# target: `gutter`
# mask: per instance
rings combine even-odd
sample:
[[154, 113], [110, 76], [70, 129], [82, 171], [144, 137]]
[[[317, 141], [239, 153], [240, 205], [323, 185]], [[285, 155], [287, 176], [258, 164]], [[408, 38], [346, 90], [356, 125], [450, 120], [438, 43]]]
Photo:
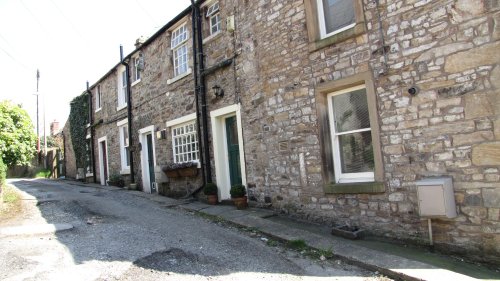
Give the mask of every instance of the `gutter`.
[[[95, 183], [97, 182], [96, 175], [95, 151], [94, 146], [94, 127], [91, 126], [89, 129], [90, 129], [90, 133], [91, 143], [90, 147], [91, 151], [92, 170], [93, 176], [93, 182]], [[87, 80], [86, 85], [89, 103], [89, 124], [93, 124], [93, 108], [92, 97], [92, 93], [89, 89], [89, 83]]]
[[203, 157], [205, 169], [205, 183], [212, 183], [212, 175], [210, 159], [210, 155], [208, 135], [208, 124], [207, 119], [208, 119], [206, 99], [204, 59], [201, 29], [201, 24], [200, 9], [194, 0], [191, 0], [193, 24], [194, 29], [193, 32], [193, 53], [196, 63], [194, 66], [197, 79], [194, 81], [198, 83], [195, 88], [196, 93], [201, 97], [201, 118], [203, 133], [202, 139], [203, 147]]
[[135, 184], [134, 164], [133, 157], [133, 153], [134, 149], [133, 149], [132, 126], [132, 101], [131, 94], [130, 71], [130, 66], [126, 61], [123, 56], [123, 47], [124, 46], [120, 45], [120, 60], [121, 58], [120, 64], [124, 65], [126, 73], [127, 93], [127, 114], [128, 124], [129, 146], [129, 154], [130, 178], [131, 184]]

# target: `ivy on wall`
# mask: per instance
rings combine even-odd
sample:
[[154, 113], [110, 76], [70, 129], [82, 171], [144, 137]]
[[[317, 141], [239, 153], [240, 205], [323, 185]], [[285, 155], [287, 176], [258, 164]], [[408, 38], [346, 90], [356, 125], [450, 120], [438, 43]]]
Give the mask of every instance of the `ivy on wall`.
[[88, 94], [84, 93], [79, 96], [75, 97], [70, 104], [70, 112], [69, 117], [71, 138], [75, 155], [76, 163], [77, 168], [82, 168], [86, 167], [86, 137], [87, 133], [86, 126], [89, 122], [88, 117], [89, 113]]

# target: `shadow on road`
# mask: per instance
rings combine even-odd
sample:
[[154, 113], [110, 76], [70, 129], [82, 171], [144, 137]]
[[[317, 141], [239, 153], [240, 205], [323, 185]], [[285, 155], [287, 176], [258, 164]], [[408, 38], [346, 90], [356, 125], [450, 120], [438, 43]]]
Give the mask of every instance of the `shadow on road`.
[[269, 247], [262, 240], [243, 235], [238, 229], [223, 227], [186, 212], [163, 207], [159, 204], [150, 200], [132, 195], [121, 190], [102, 189], [89, 186], [77, 186], [58, 181], [36, 180], [20, 180], [12, 183], [19, 189], [37, 198], [39, 202], [37, 207], [48, 224], [63, 223], [71, 223], [75, 229], [56, 233], [57, 240], [70, 252], [74, 263], [80, 265], [90, 262], [129, 262], [134, 265], [127, 271], [133, 271], [134, 267], [146, 269], [152, 272], [169, 272], [181, 274], [208, 276], [219, 276], [242, 272], [255, 272], [274, 275], [315, 276], [372, 276], [372, 273], [344, 264], [331, 268], [323, 268], [309, 264], [299, 263], [278, 248]]

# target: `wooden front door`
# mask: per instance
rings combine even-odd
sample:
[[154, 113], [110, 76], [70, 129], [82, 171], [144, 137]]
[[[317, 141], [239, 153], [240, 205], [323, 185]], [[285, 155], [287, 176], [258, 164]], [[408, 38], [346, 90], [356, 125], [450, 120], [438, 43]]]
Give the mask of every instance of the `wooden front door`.
[[230, 181], [231, 186], [238, 184], [242, 184], [241, 170], [240, 163], [239, 145], [237, 125], [236, 116], [232, 116], [225, 119], [226, 134], [227, 146], [228, 163], [229, 167]]

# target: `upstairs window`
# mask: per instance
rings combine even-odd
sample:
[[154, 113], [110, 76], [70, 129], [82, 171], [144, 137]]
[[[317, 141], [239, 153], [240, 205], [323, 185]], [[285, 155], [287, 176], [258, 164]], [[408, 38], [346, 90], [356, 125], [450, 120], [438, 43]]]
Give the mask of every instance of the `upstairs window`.
[[118, 92], [118, 106], [117, 110], [119, 110], [125, 107], [126, 107], [128, 99], [127, 86], [127, 77], [126, 70], [124, 67], [119, 70], [118, 79], [118, 86], [117, 84]]
[[142, 64], [141, 59], [140, 57], [136, 57], [134, 58], [133, 59], [133, 63], [134, 69], [133, 74], [133, 78], [132, 78], [134, 82], [136, 82], [140, 81], [141, 77], [141, 66]]
[[96, 112], [102, 108], [102, 99], [100, 85], [97, 85], [96, 90], [96, 94], [95, 96], [96, 100], [95, 104], [96, 102]]
[[174, 73], [174, 77], [184, 74], [188, 72], [188, 58], [187, 49], [188, 31], [185, 23], [172, 32], [171, 47], [173, 54]]
[[207, 11], [206, 16], [209, 22], [210, 30], [210, 35], [213, 35], [221, 31], [221, 17], [219, 11], [219, 3], [217, 2], [208, 7]]
[[353, 0], [317, 0], [318, 13], [319, 27], [321, 38], [324, 38], [343, 31], [348, 29], [354, 27], [356, 23], [355, 9]]

